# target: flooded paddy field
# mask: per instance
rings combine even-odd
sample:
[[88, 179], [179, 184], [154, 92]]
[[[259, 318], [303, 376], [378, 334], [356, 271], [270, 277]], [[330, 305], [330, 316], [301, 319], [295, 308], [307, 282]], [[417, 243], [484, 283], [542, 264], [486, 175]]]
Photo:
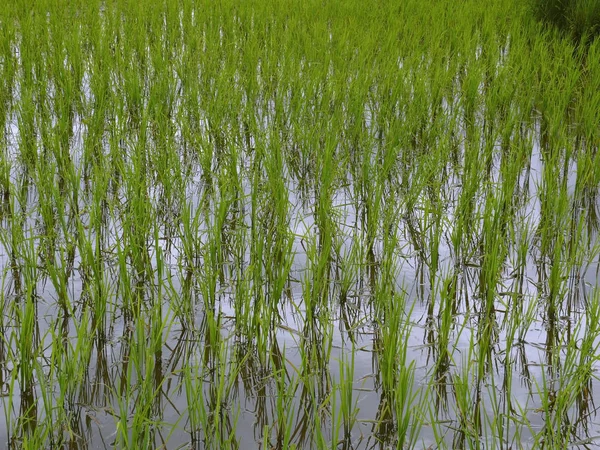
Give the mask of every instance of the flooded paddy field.
[[322, 449], [592, 449], [600, 447], [600, 310], [599, 275], [600, 153], [600, 43], [579, 44], [537, 22], [526, 4], [512, 0], [488, 4], [422, 1], [389, 2], [126, 0], [40, 0], [31, 6], [19, 1], [0, 5], [0, 404], [0, 446], [5, 448]]

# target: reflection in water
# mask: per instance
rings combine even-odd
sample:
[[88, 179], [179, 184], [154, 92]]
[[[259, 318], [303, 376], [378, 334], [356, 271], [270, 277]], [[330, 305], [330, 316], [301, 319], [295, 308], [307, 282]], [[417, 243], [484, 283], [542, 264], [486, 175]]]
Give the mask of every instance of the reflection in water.
[[[144, 241], [118, 242], [119, 233], [145, 219], [142, 211], [103, 212], [95, 226], [68, 225], [90, 235], [95, 243], [82, 252], [76, 240], [56, 235], [49, 241], [36, 241], [26, 218], [18, 214], [9, 219], [2, 246], [12, 249], [5, 258], [8, 282], [4, 285], [0, 374], [3, 395], [19, 401], [17, 409], [7, 409], [11, 447], [18, 447], [27, 436], [36, 436], [48, 417], [63, 422], [63, 430], [51, 430], [49, 439], [67, 447], [134, 445], [168, 447], [174, 439], [195, 448], [247, 448], [250, 435], [258, 448], [312, 448], [335, 440], [338, 449], [382, 448], [443, 440], [454, 448], [485, 445], [492, 438], [509, 446], [517, 442], [536, 442], [547, 446], [587, 440], [594, 433], [597, 409], [594, 400], [598, 295], [591, 285], [597, 276], [596, 228], [589, 225], [590, 215], [575, 214], [569, 223], [555, 208], [579, 208], [573, 196], [541, 199], [539, 223], [516, 212], [529, 205], [509, 204], [498, 194], [460, 214], [484, 214], [483, 222], [458, 230], [440, 220], [440, 210], [417, 208], [401, 217], [392, 213], [398, 233], [374, 239], [369, 233], [369, 202], [333, 203], [321, 206], [337, 213], [335, 226], [307, 199], [308, 209], [295, 209], [300, 200], [288, 186], [273, 189], [266, 198], [278, 189], [290, 191], [290, 205], [280, 214], [235, 191], [254, 180], [241, 180], [226, 205], [216, 202], [217, 192], [203, 194], [206, 211], [223, 209], [219, 220], [209, 213], [195, 214], [193, 229], [161, 222], [155, 231], [131, 231], [136, 235], [155, 235], [149, 246]], [[56, 255], [47, 271], [32, 271], [30, 261]], [[515, 192], [525, 195], [534, 169], [530, 163]], [[291, 234], [288, 223], [306, 223], [303, 234]], [[254, 209], [266, 218], [247, 218], [239, 211]], [[555, 230], [567, 230], [568, 242], [556, 237]], [[341, 190], [339, 199], [353, 198], [352, 190]], [[58, 367], [70, 367], [66, 375], [59, 374]], [[133, 257], [140, 245], [148, 249]], [[371, 364], [358, 356], [367, 352]]]
[[[157, 47], [143, 32], [135, 46], [118, 43], [132, 32], [117, 18], [131, 13], [108, 1], [106, 15], [99, 14], [102, 49], [73, 50], [77, 37], [45, 49], [57, 62], [55, 71], [46, 70], [46, 53], [33, 61], [14, 56], [15, 70], [1, 77], [19, 88], [5, 91], [0, 107], [6, 133], [0, 167], [0, 267], [2, 274], [0, 329], [0, 390], [6, 418], [1, 430], [10, 448], [129, 448], [260, 449], [517, 448], [592, 448], [599, 424], [595, 402], [600, 337], [598, 152], [564, 120], [532, 117], [531, 109], [552, 109], [527, 95], [505, 72], [506, 39], [449, 55], [411, 55], [390, 75], [363, 64], [353, 72], [331, 49], [309, 57], [303, 53], [253, 61], [241, 41], [261, 49], [267, 44], [252, 39], [275, 25], [264, 22], [260, 34], [235, 15], [229, 27], [207, 24], [201, 32], [182, 32], [183, 23], [196, 22], [190, 11], [143, 23], [152, 36], [179, 29]], [[13, 48], [25, 51], [29, 40], [14, 35], [0, 51], [3, 71]], [[117, 57], [112, 73], [97, 69]], [[269, 46], [295, 34], [281, 31]], [[513, 89], [529, 100], [517, 106]], [[118, 34], [117, 40], [104, 36], [104, 27]], [[214, 40], [213, 50], [200, 50]], [[70, 61], [79, 52], [79, 66]]]

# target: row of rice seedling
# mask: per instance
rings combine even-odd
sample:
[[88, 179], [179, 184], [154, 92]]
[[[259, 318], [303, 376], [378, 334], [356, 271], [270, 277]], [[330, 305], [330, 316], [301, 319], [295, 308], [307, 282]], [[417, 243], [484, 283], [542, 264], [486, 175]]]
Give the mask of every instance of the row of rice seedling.
[[9, 448], [97, 447], [140, 448], [558, 448], [594, 445], [598, 355], [598, 228], [600, 172], [600, 46], [591, 39], [582, 45], [537, 21], [528, 4], [507, 0], [484, 6], [476, 2], [380, 2], [143, 0], [39, 0], [32, 4], [19, 0], [0, 5], [0, 246], [1, 294], [0, 384], [4, 414], [0, 436]]

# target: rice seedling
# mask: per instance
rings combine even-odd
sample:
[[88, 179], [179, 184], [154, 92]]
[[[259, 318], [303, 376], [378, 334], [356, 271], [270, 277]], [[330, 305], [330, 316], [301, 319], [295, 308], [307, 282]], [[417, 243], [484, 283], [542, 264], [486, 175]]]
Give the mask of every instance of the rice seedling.
[[[4, 411], [0, 439], [9, 448], [54, 448], [58, 447], [319, 449], [416, 448], [588, 448], [595, 445], [598, 347], [599, 187], [600, 56], [592, 1], [522, 2], [379, 1], [375, 2], [134, 0], [17, 0], [0, 4], [0, 397]], [[546, 25], [553, 20], [574, 40]]]

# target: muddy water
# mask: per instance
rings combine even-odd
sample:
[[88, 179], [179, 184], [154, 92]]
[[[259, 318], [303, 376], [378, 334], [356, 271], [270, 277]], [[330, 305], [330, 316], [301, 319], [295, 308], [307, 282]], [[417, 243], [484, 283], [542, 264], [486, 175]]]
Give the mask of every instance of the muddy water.
[[[131, 367], [131, 353], [150, 331], [151, 323], [136, 323], [122, 311], [123, 288], [114, 250], [123, 225], [113, 217], [106, 220], [107, 239], [103, 242], [105, 278], [110, 300], [106, 312], [106, 336], [96, 341], [75, 397], [62, 400], [60, 386], [40, 387], [52, 369], [52, 343], [56, 338], [77, 347], [77, 327], [86, 303], [81, 275], [76, 269], [68, 282], [68, 293], [77, 321], [65, 316], [58, 304], [59, 295], [44, 276], [36, 282], [36, 330], [39, 368], [33, 393], [20, 386], [18, 377], [11, 378], [18, 369], [6, 354], [16, 352], [20, 336], [11, 308], [23, 306], [23, 296], [16, 292], [10, 249], [0, 244], [0, 271], [2, 276], [3, 336], [7, 339], [0, 344], [0, 376], [4, 418], [0, 423], [0, 441], [18, 447], [21, 438], [14, 428], [25, 415], [40, 423], [59, 401], [69, 413], [72, 448], [114, 448], [119, 416], [131, 421], [141, 406], [136, 394], [125, 401], [119, 394], [124, 383], [138, 387], [143, 381]], [[157, 394], [147, 417], [153, 448], [203, 448], [203, 436], [192, 431], [188, 411], [190, 399], [199, 395], [185, 384], [185, 371], [198, 368], [197, 384], [207, 400], [221, 372], [231, 379], [232, 391], [222, 416], [223, 427], [240, 449], [265, 448], [264, 431], [277, 421], [277, 401], [281, 399], [271, 363], [260, 361], [253, 338], [237, 335], [236, 290], [241, 288], [233, 270], [217, 285], [215, 310], [218, 317], [224, 367], [207, 357], [207, 308], [201, 293], [186, 288], [181, 238], [165, 233], [158, 236], [165, 263], [162, 278], [169, 291], [160, 299], [163, 322], [171, 325], [163, 331], [164, 346], [154, 352], [152, 382]], [[306, 247], [319, 233], [314, 214], [314, 198], [303, 196], [297, 179], [285, 180], [289, 196], [288, 226], [292, 236], [293, 264], [278, 311], [279, 317], [269, 343], [272, 355], [281, 355], [279, 368], [287, 373], [288, 383], [300, 376], [307, 349], [313, 351], [315, 394], [322, 402], [337, 392], [331, 388], [341, 381], [340, 364], [354, 358], [351, 393], [358, 412], [345, 448], [389, 448], [395, 440], [394, 423], [385, 418], [387, 402], [381, 386], [379, 357], [376, 350], [379, 326], [374, 322], [372, 267], [359, 267], [344, 302], [339, 300], [338, 280], [332, 280], [329, 313], [332, 319], [316, 328], [306, 325], [305, 285], [311, 277]], [[457, 265], [450, 239], [456, 205], [452, 201], [444, 208], [444, 232], [438, 249], [440, 262], [435, 283], [431, 286], [428, 262], [416, 249], [415, 238], [428, 236], [414, 236], [406, 217], [399, 217], [395, 224], [398, 237], [395, 290], [402, 293], [410, 327], [404, 343], [407, 348], [407, 364], [415, 363], [413, 392], [421, 393], [435, 386], [418, 440], [422, 448], [436, 448], [442, 439], [452, 449], [461, 426], [452, 383], [459, 375], [474, 380], [471, 350], [478, 339], [477, 316], [480, 266]], [[522, 285], [515, 286], [508, 261], [494, 311], [499, 332], [491, 350], [493, 368], [478, 391], [471, 385], [471, 396], [480, 395], [481, 415], [490, 419], [483, 426], [483, 442], [494, 419], [493, 403], [511, 404], [514, 415], [527, 426], [509, 425], [507, 442], [527, 449], [545, 425], [543, 385], [552, 385], [559, 392], [562, 380], [549, 374], [548, 326], [541, 302], [546, 295], [547, 269], [536, 258], [535, 230], [541, 219], [539, 195], [544, 165], [539, 144], [534, 143], [529, 169], [519, 177], [521, 190], [528, 193], [522, 215], [528, 227], [523, 234], [533, 248], [528, 254]], [[566, 282], [565, 303], [572, 303], [571, 314], [560, 316], [556, 328], [576, 339], [586, 325], [585, 303], [598, 284], [598, 257], [593, 254]], [[456, 272], [461, 293], [449, 336], [451, 364], [442, 373], [434, 371], [439, 355], [437, 348], [441, 281]], [[337, 230], [341, 238], [340, 254], [348, 255], [364, 225], [356, 194], [351, 187], [337, 190], [333, 200]], [[600, 389], [598, 380], [592, 377], [587, 395], [591, 405], [574, 407], [568, 412], [577, 425], [573, 441], [595, 444], [594, 437], [600, 435], [600, 422], [593, 403]], [[304, 448], [315, 448], [310, 429], [314, 413], [301, 387], [293, 390], [288, 408], [294, 411], [292, 423], [293, 442]], [[500, 326], [507, 317], [514, 301], [521, 302], [522, 311], [534, 311], [532, 322], [524, 326], [517, 345], [506, 355], [506, 329]], [[189, 294], [194, 303], [193, 323], [185, 330], [175, 317], [177, 299]], [[200, 175], [191, 177], [187, 197], [191, 209], [200, 208], [205, 181]], [[32, 213], [24, 220], [25, 237], [37, 242], [40, 217]], [[251, 180], [244, 180], [243, 222], [250, 229]], [[16, 159], [19, 131], [14, 117], [9, 127], [11, 157]], [[76, 121], [72, 144], [75, 149], [81, 148], [86, 127]], [[323, 412], [323, 431], [327, 437], [332, 433], [330, 419], [340, 412], [330, 408]], [[576, 182], [576, 163], [568, 165], [567, 190], [572, 196]], [[198, 245], [206, 245], [211, 218], [198, 226]], [[33, 211], [40, 195], [30, 186], [26, 211]], [[505, 385], [505, 358], [514, 358], [509, 387]], [[448, 183], [448, 199], [457, 199], [462, 187]], [[424, 222], [423, 208], [415, 208], [410, 224]], [[149, 202], [156, 208], [160, 201], [159, 190], [150, 188]], [[10, 174], [15, 187], [22, 183], [17, 163]], [[247, 252], [236, 263], [247, 268], [251, 261]], [[156, 247], [149, 243], [153, 267], [157, 268]], [[382, 241], [374, 242], [376, 255], [382, 254]], [[233, 374], [229, 361], [240, 366], [239, 373]], [[72, 264], [78, 268], [82, 259], [76, 254]], [[203, 364], [212, 367], [207, 373], [199, 373]], [[492, 173], [491, 180], [499, 183], [499, 172]], [[445, 432], [437, 437], [432, 425]], [[78, 152], [74, 152], [74, 164], [79, 164]]]
[[[324, 394], [340, 380], [340, 360], [354, 356], [353, 397], [358, 411], [351, 435], [352, 448], [383, 448], [394, 440], [394, 431], [379, 425], [385, 404], [379, 380], [377, 355], [373, 350], [376, 331], [369, 299], [373, 289], [364, 270], [364, 277], [354, 282], [347, 302], [344, 306], [332, 304], [331, 338], [315, 335], [312, 343], [320, 348], [328, 360], [321, 364], [323, 385], [316, 388]], [[103, 344], [97, 343], [76, 399], [67, 409], [71, 412], [74, 446], [93, 448], [113, 448], [119, 407], [118, 387], [122, 382], [139, 383], [135, 372], [126, 379], [129, 350], [136, 339], [134, 326], [119, 310], [119, 296], [116, 292], [108, 316], [108, 333]], [[176, 323], [165, 331], [165, 345], [156, 355], [156, 384], [160, 391], [153, 409], [153, 442], [156, 447], [174, 448], [203, 447], [190, 431], [187, 410], [188, 404], [182, 372], [191, 365], [200, 365], [204, 357], [205, 310], [199, 298], [193, 329], [184, 330]], [[545, 425], [539, 389], [545, 383], [556, 383], [559, 390], [561, 380], [547, 380], [547, 325], [542, 314], [535, 314], [533, 322], [526, 328], [519, 346], [512, 348], [516, 362], [509, 393], [502, 384], [505, 375], [501, 365], [497, 365], [481, 394], [482, 414], [493, 421], [492, 400], [506, 401], [508, 395], [513, 407], [530, 426], [520, 428], [519, 445], [526, 449]], [[409, 362], [415, 361], [415, 392], [424, 390], [431, 382], [436, 359], [435, 344], [436, 334], [429, 322], [438, 315], [441, 307], [432, 298], [432, 288], [427, 281], [427, 270], [413, 249], [410, 238], [400, 242], [396, 289], [405, 294], [411, 329], [406, 341]], [[294, 186], [290, 184], [290, 227], [295, 236], [293, 246], [294, 260], [287, 287], [288, 299], [280, 304], [280, 319], [273, 344], [284, 357], [284, 367], [293, 376], [303, 364], [302, 349], [310, 340], [304, 333], [303, 281], [307, 275], [306, 241], [315, 228], [311, 207], [302, 205]], [[264, 448], [263, 430], [276, 420], [277, 388], [270, 372], [251, 356], [243, 363], [244, 369], [232, 382], [234, 392], [224, 422], [242, 448]], [[56, 302], [57, 294], [47, 281], [37, 283], [37, 331], [40, 337], [40, 365], [45, 374], [50, 368], [52, 332], [58, 332], [73, 345], [77, 345], [77, 330], [69, 320], [63, 320]], [[477, 338], [473, 314], [466, 305], [461, 305], [454, 316], [450, 339], [452, 360], [447, 376], [460, 374], [472, 356], [469, 352]], [[226, 357], [235, 361], [247, 346], [233, 335], [237, 318], [233, 307], [235, 283], [222, 283], [218, 289], [217, 311], [221, 316], [221, 336], [226, 339]], [[560, 329], [573, 328], [579, 322], [585, 324], [583, 302], [598, 283], [598, 262], [593, 260], [568, 284], [574, 305], [572, 317], [560, 317]], [[15, 368], [4, 359], [0, 364], [5, 415], [0, 434], [1, 442], [15, 442], [9, 425], [17, 422], [28, 402], [16, 381], [8, 403], [10, 377]], [[350, 192], [344, 191], [335, 197], [340, 231], [349, 233], [341, 252], [351, 252], [352, 234], [359, 221]], [[455, 440], [454, 429], [459, 427], [451, 384], [441, 386], [440, 405], [436, 415], [448, 430], [442, 438], [451, 448]], [[530, 255], [519, 298], [525, 311], [541, 297], [539, 266]], [[163, 235], [164, 250], [168, 255], [166, 262], [173, 293], [181, 294], [184, 288], [178, 264], [181, 241]], [[531, 230], [536, 228], [540, 207], [536, 195], [543, 163], [535, 148], [528, 183], [532, 201], [527, 206]], [[295, 441], [311, 449], [315, 442], [303, 437], [305, 414], [301, 391], [297, 390], [291, 404], [297, 410], [293, 426]], [[0, 249], [0, 267], [4, 273], [3, 298], [5, 312], [16, 297], [12, 290], [10, 264], [7, 248]], [[460, 275], [465, 296], [475, 296], [477, 291], [477, 267], [463, 267]], [[581, 421], [581, 442], [600, 433], [600, 423], [593, 409]], [[451, 274], [454, 264], [450, 243], [441, 239], [439, 278]], [[423, 448], [435, 448], [439, 442], [426, 419], [418, 439]], [[82, 302], [82, 282], [76, 272], [69, 282], [69, 294], [73, 302]], [[501, 331], [492, 350], [495, 362], [503, 361], [505, 331]], [[502, 323], [511, 298], [500, 296], [497, 305], [496, 321]], [[107, 286], [118, 284], [118, 272], [113, 263], [107, 262]], [[44, 416], [45, 405], [38, 385], [36, 389], [37, 414], [40, 419]], [[590, 397], [595, 398], [600, 387], [597, 379], [592, 378]], [[201, 388], [208, 397], [213, 379], [208, 377]], [[162, 311], [166, 319], [173, 315], [167, 300]], [[125, 408], [130, 416], [138, 405], [133, 399]], [[351, 317], [351, 332], [343, 318]], [[572, 191], [575, 181], [571, 175], [568, 188]], [[106, 242], [107, 249], [114, 244], [114, 236]], [[9, 322], [4, 335], [13, 331]], [[36, 220], [29, 219], [28, 224], [33, 228]], [[405, 226], [399, 219], [399, 230]]]

